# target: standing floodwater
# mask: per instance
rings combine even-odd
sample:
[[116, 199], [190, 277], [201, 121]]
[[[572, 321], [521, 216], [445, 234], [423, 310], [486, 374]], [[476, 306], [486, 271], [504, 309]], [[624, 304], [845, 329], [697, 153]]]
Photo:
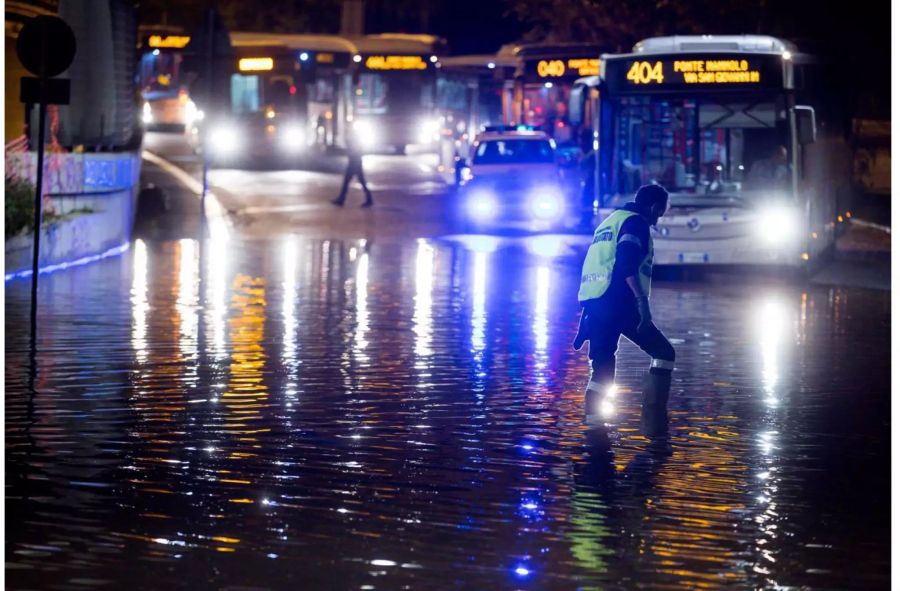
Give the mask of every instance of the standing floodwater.
[[731, 282], [727, 285], [656, 282], [651, 302], [660, 325], [678, 352], [672, 388], [670, 449], [651, 447], [639, 433], [639, 383], [647, 358], [630, 344], [620, 347], [616, 417], [608, 432], [586, 437], [581, 393], [589, 371], [584, 354], [570, 349], [578, 320], [577, 291], [586, 238], [397, 240], [386, 242], [308, 240], [292, 237], [247, 242], [225, 236], [204, 241], [136, 242], [124, 256], [42, 278], [39, 339], [33, 364], [28, 351], [28, 282], [6, 284], [6, 576], [9, 589], [231, 588], [236, 589], [514, 589], [750, 588], [873, 589], [889, 584], [889, 292]]

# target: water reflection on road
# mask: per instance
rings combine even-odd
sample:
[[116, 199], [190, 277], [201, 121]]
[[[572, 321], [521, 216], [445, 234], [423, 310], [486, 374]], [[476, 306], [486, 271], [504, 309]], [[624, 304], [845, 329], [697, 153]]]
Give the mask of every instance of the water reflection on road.
[[527, 240], [469, 236], [405, 241], [309, 240], [295, 235], [251, 242], [221, 233], [206, 241], [136, 242], [126, 256], [46, 277], [35, 379], [29, 377], [26, 282], [6, 284], [7, 584], [12, 588], [112, 588], [209, 587], [385, 589], [411, 588], [562, 589], [833, 587], [862, 589], [886, 584], [888, 573], [887, 477], [889, 293], [755, 285], [656, 284], [653, 296], [654, 314], [677, 348], [670, 446], [652, 446], [637, 433], [640, 377], [648, 361], [635, 347], [623, 344], [619, 356], [619, 391], [615, 422], [603, 432], [587, 433], [581, 423], [581, 392], [587, 376], [585, 353], [571, 350], [583, 238], [553, 236]]

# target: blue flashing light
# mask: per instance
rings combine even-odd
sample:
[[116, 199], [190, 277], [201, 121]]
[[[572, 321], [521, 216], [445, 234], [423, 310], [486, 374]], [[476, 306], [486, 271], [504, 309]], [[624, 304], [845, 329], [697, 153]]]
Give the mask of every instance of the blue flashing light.
[[[119, 255], [127, 251], [130, 247], [130, 243], [126, 242], [121, 245], [110, 249], [100, 254], [85, 257], [39, 268], [39, 275], [49, 274], [53, 272], [87, 264], [106, 258]], [[9, 281], [15, 279], [30, 277], [33, 273], [31, 269], [27, 269], [22, 271], [5, 275], [5, 281]]]
[[309, 54], [306, 52], [301, 52], [299, 55], [300, 62], [301, 61], [307, 61], [309, 58]]
[[514, 572], [518, 577], [523, 578], [527, 577], [531, 574], [531, 570], [524, 565], [520, 564], [515, 567]]
[[154, 49], [152, 53], [154, 57], [155, 56], [159, 56], [160, 54], [160, 50], [158, 49]]
[[539, 130], [536, 126], [523, 124], [519, 124], [515, 125], [490, 125], [481, 127], [483, 132], [491, 132], [498, 133], [515, 131], [516, 132], [531, 132]]

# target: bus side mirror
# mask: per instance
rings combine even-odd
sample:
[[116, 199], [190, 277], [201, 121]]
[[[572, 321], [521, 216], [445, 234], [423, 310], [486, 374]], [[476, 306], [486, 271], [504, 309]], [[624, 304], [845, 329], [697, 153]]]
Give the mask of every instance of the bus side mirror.
[[580, 125], [584, 123], [583, 118], [584, 93], [585, 87], [581, 85], [577, 84], [571, 89], [568, 108], [569, 108], [569, 120], [575, 125]]
[[813, 144], [816, 140], [816, 135], [815, 112], [813, 108], [809, 106], [795, 106], [794, 109], [797, 128], [798, 140], [801, 145]]

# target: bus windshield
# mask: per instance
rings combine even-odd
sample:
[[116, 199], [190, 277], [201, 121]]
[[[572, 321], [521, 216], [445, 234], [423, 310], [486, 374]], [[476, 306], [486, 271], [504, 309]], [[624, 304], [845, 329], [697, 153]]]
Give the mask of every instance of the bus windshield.
[[356, 106], [360, 114], [372, 115], [391, 114], [400, 115], [432, 109], [434, 105], [434, 76], [428, 73], [399, 72], [395, 73], [361, 73], [356, 91]]
[[554, 163], [553, 149], [548, 140], [529, 140], [505, 139], [503, 140], [487, 140], [480, 143], [475, 152], [473, 163], [481, 165], [506, 164], [537, 163]]
[[233, 74], [231, 80], [231, 90], [232, 112], [236, 114], [253, 113], [260, 112], [267, 109], [271, 109], [276, 113], [289, 113], [301, 110], [301, 101], [291, 76], [275, 75], [265, 76], [253, 75]]
[[640, 185], [658, 182], [674, 193], [688, 193], [698, 196], [744, 198], [757, 194], [789, 191], [791, 174], [789, 127], [782, 100], [741, 98], [733, 99], [635, 96], [617, 98], [612, 119], [614, 155], [613, 170], [615, 193], [632, 194]]
[[139, 84], [145, 98], [152, 98], [168, 94], [174, 96], [180, 88], [180, 81], [179, 77], [182, 60], [182, 56], [177, 53], [166, 52], [162, 53], [157, 50], [156, 53], [150, 52], [142, 54], [139, 66]]

